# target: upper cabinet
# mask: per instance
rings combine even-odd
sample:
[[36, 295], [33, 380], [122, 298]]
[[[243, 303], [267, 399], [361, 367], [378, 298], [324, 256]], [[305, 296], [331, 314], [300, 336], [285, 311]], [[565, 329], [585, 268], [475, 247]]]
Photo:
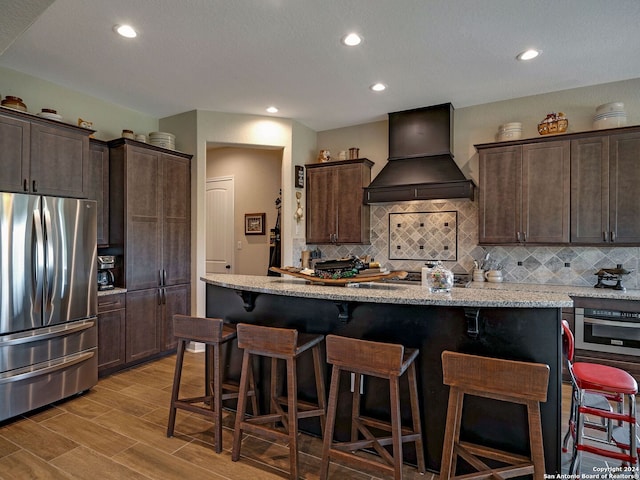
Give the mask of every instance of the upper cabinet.
[[0, 169], [4, 173], [0, 179], [0, 189], [5, 191], [20, 192], [78, 198], [87, 198], [88, 189], [89, 136], [93, 131], [59, 122], [40, 118], [24, 113], [2, 108], [0, 112]]
[[363, 204], [363, 188], [369, 185], [371, 178], [371, 168], [374, 163], [366, 159], [310, 164], [306, 165], [306, 244], [370, 244], [370, 229], [369, 206]]
[[135, 290], [190, 283], [190, 238], [191, 224], [190, 209], [191, 155], [170, 151], [133, 141], [119, 139], [110, 142], [110, 205], [111, 245], [124, 245], [125, 285], [128, 290]]
[[88, 171], [88, 199], [97, 201], [97, 242], [98, 246], [107, 246], [109, 243], [109, 149], [107, 143], [99, 140], [90, 139], [90, 157]]
[[569, 213], [570, 149], [568, 140], [550, 142], [487, 148], [480, 148], [480, 174], [479, 243], [484, 244], [522, 244], [569, 243]]
[[560, 244], [599, 245], [640, 245], [640, 205], [634, 192], [640, 181], [640, 127], [626, 127], [607, 130], [578, 133], [552, 137], [482, 145], [478, 145], [480, 165], [479, 243], [484, 244]]
[[571, 144], [571, 162], [572, 174], [571, 197], [571, 242], [578, 244], [598, 244], [607, 245], [640, 243], [640, 205], [635, 190], [640, 183], [640, 131], [627, 132], [573, 140]]

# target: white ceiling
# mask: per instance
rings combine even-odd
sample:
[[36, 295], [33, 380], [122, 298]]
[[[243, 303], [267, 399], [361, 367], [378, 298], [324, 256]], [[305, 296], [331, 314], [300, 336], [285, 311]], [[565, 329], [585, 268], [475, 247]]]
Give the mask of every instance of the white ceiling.
[[[264, 115], [267, 105], [279, 106], [278, 116], [294, 119], [318, 131], [385, 119], [388, 112], [448, 102], [457, 108], [547, 92], [640, 77], [640, 0], [167, 0], [55, 0], [49, 8], [47, 0], [2, 0], [0, 65], [160, 118], [195, 109]], [[128, 22], [138, 29], [139, 37], [131, 41], [113, 34], [113, 25]], [[340, 38], [349, 31], [359, 32], [365, 39], [359, 47], [349, 48], [340, 45]], [[538, 47], [544, 54], [530, 63], [516, 62], [515, 55], [529, 47]], [[376, 94], [367, 88], [376, 81], [390, 85], [387, 91]]]

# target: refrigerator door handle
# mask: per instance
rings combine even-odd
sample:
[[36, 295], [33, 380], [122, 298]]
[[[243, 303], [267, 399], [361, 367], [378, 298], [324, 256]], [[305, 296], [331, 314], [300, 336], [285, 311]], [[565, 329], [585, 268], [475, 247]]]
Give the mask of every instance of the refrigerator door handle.
[[36, 287], [34, 294], [35, 298], [34, 305], [36, 312], [41, 312], [43, 291], [44, 273], [45, 266], [44, 263], [44, 234], [42, 224], [40, 208], [36, 207], [33, 212], [33, 225], [35, 233], [34, 249], [35, 253], [35, 260], [33, 265], [33, 271]]
[[54, 258], [54, 246], [52, 240], [49, 236], [52, 235], [53, 230], [51, 222], [51, 214], [48, 208], [43, 205], [44, 229], [44, 236], [45, 234], [44, 242], [46, 253], [45, 259], [46, 259], [45, 267], [46, 275], [45, 296], [44, 298], [46, 307], [45, 310], [49, 310], [51, 306], [53, 292]]
[[47, 340], [58, 337], [61, 337], [93, 328], [95, 324], [95, 320], [88, 320], [71, 326], [64, 324], [46, 328], [44, 332], [32, 331], [24, 332], [2, 336], [0, 338], [0, 343], [5, 347]]
[[19, 369], [14, 372], [10, 371], [0, 377], [0, 384], [15, 382], [39, 376], [50, 374], [57, 371], [65, 369], [71, 366], [85, 361], [91, 358], [97, 353], [92, 350], [69, 355], [60, 359], [52, 360], [45, 363], [42, 367], [38, 368], [38, 365], [31, 366], [24, 369]]

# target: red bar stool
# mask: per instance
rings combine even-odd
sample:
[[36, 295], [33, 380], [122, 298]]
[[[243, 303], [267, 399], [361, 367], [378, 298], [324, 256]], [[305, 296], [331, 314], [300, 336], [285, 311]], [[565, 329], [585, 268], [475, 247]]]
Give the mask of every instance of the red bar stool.
[[[545, 466], [540, 409], [540, 402], [546, 402], [549, 377], [549, 365], [543, 364], [498, 359], [445, 351], [442, 353], [443, 381], [450, 389], [440, 474], [440, 479], [451, 479], [462, 478], [469, 479], [504, 478], [532, 474], [536, 480], [543, 480], [545, 471]], [[529, 433], [530, 456], [524, 456], [469, 442], [460, 439], [460, 434], [464, 396], [469, 395], [525, 405], [527, 410]], [[458, 456], [479, 472], [475, 474], [455, 476], [456, 466]], [[491, 459], [509, 465], [502, 467], [490, 467], [481, 459]]]
[[[179, 315], [173, 315], [174, 336], [178, 339], [178, 344], [167, 432], [167, 437], [172, 437], [174, 432], [177, 409], [181, 409], [200, 414], [212, 418], [214, 422], [214, 440], [216, 453], [220, 453], [222, 449], [222, 401], [238, 398], [238, 386], [231, 383], [223, 381], [223, 371], [221, 359], [221, 346], [236, 338], [236, 329], [234, 325], [224, 323], [222, 319], [194, 317]], [[213, 362], [212, 372], [213, 379], [207, 379], [211, 393], [203, 396], [187, 398], [179, 398], [180, 384], [185, 351], [187, 343], [191, 341], [205, 343], [207, 351], [206, 362]], [[258, 412], [254, 386], [251, 378], [251, 389], [247, 394], [252, 397], [252, 405], [253, 411]]]
[[[616, 459], [636, 467], [638, 457], [637, 444], [636, 408], [635, 399], [638, 389], [636, 380], [627, 372], [621, 369], [600, 364], [584, 362], [567, 362], [572, 381], [572, 405], [570, 431], [575, 431], [571, 465], [569, 471], [571, 475], [579, 474], [582, 452], [587, 452], [600, 456]], [[607, 436], [603, 438], [585, 435], [586, 415], [602, 418], [607, 425]], [[589, 406], [587, 395], [594, 392], [602, 395], [622, 407], [617, 411]], [[563, 337], [568, 344], [567, 350], [573, 353], [574, 338], [567, 322], [563, 321]], [[612, 430], [618, 430], [617, 434], [610, 431], [613, 420], [619, 425]], [[627, 398], [627, 412], [624, 411], [624, 398]], [[601, 447], [585, 442], [589, 441], [604, 445]]]
[[[244, 350], [241, 374], [238, 408], [235, 423], [232, 457], [232, 461], [238, 461], [240, 456], [242, 433], [247, 432], [264, 436], [271, 439], [288, 442], [290, 453], [290, 478], [297, 480], [299, 473], [298, 450], [298, 420], [304, 418], [319, 417], [321, 429], [324, 433], [326, 398], [320, 348], [325, 336], [301, 333], [294, 329], [259, 326], [241, 323], [237, 325], [238, 347]], [[252, 370], [251, 361], [253, 356], [271, 357], [270, 406], [271, 413], [246, 418], [246, 402]], [[317, 404], [300, 400], [297, 393], [297, 380], [296, 367], [298, 358], [308, 350], [312, 351], [317, 395]], [[286, 375], [287, 397], [281, 397], [278, 392], [280, 384], [277, 365], [278, 360], [284, 360], [286, 364]], [[277, 427], [282, 422], [285, 431]]]
[[[563, 330], [562, 334], [563, 352], [572, 383], [572, 394], [568, 429], [563, 439], [562, 450], [565, 454], [568, 450], [568, 443], [569, 439], [575, 440], [577, 417], [576, 407], [577, 403], [577, 395], [571, 371], [570, 364], [573, 364], [575, 351], [574, 344], [574, 337], [566, 320], [563, 320], [562, 326]], [[584, 405], [596, 409], [608, 412], [613, 412], [612, 402], [616, 407], [617, 412], [622, 414], [624, 405], [624, 397], [619, 394], [611, 394], [588, 391], [584, 393]], [[603, 417], [599, 417], [597, 422], [585, 416], [584, 423], [584, 427], [599, 431], [605, 434], [608, 441], [612, 441], [613, 425], [612, 420]], [[593, 437], [587, 437], [583, 432], [583, 439], [589, 439]], [[593, 438], [597, 441], [601, 439]]]
[[[326, 426], [324, 439], [320, 480], [327, 480], [330, 460], [335, 459], [345, 461], [392, 474], [396, 480], [402, 480], [403, 443], [411, 442], [415, 443], [418, 470], [421, 474], [425, 472], [425, 465], [415, 364], [419, 351], [415, 349], [406, 349], [401, 345], [368, 341], [331, 335], [327, 335], [326, 342], [328, 363], [333, 364]], [[391, 422], [360, 416], [360, 382], [364, 374], [389, 380], [391, 415]], [[355, 383], [353, 392], [351, 442], [335, 442], [333, 437], [339, 393], [340, 377], [342, 372], [355, 372]], [[406, 372], [408, 376], [412, 419], [412, 428], [402, 427], [401, 420], [399, 379]], [[372, 447], [378, 454], [382, 461], [377, 461], [356, 455], [356, 451]], [[371, 429], [390, 432], [390, 436], [376, 437]], [[392, 444], [392, 456], [384, 447]], [[365, 438], [360, 440], [359, 433]]]

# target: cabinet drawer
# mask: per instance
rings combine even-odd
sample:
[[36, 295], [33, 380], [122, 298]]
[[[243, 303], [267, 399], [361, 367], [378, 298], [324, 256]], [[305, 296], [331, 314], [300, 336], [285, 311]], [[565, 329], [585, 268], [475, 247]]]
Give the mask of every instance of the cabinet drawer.
[[120, 294], [104, 295], [98, 296], [98, 314], [106, 312], [125, 308], [125, 293]]

